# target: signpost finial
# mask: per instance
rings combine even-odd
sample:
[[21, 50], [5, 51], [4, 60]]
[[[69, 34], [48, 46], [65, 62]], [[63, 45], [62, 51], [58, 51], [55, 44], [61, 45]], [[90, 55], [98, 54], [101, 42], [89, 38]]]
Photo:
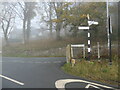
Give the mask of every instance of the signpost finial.
[[88, 21], [90, 19], [89, 14], [87, 14]]

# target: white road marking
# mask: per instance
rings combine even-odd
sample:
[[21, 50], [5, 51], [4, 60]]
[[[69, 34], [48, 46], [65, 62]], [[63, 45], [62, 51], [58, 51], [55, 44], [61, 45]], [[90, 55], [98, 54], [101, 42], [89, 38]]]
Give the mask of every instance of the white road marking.
[[[62, 80], [57, 80], [55, 83], [56, 88], [60, 89], [58, 88], [65, 88], [65, 84], [73, 82], [81, 82], [85, 83], [90, 84], [94, 87], [97, 86], [110, 89], [114, 89], [115, 88], [111, 87], [99, 84], [87, 81], [83, 80], [73, 79], [60, 79]], [[91, 86], [89, 85], [85, 87]], [[94, 85], [96, 86], [93, 86]], [[64, 90], [65, 90], [66, 89], [64, 89]]]
[[47, 62], [42, 62], [45, 63], [49, 63]]
[[50, 63], [62, 63], [62, 61], [51, 61], [53, 62], [47, 61], [0, 61], [0, 63], [34, 63], [32, 64], [36, 63], [34, 64], [43, 63], [45, 64]]
[[102, 90], [104, 90], [96, 86], [89, 84], [84, 88], [89, 88], [91, 86], [98, 89]]
[[0, 73], [0, 77], [1, 77], [8, 80], [18, 84], [20, 85], [24, 85], [24, 83], [22, 83], [16, 80], [10, 78], [2, 75]]
[[84, 88], [89, 88], [90, 86], [90, 84], [89, 84]]
[[41, 62], [33, 62], [37, 64], [39, 63], [43, 63]]
[[96, 86], [90, 84], [90, 86], [91, 86], [98, 89], [102, 90], [104, 90]]
[[61, 63], [63, 61], [54, 61], [54, 63]]

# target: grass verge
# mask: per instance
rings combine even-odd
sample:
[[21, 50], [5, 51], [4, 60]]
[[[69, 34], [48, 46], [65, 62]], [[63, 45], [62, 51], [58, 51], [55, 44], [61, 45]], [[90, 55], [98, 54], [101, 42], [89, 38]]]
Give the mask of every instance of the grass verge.
[[62, 68], [65, 72], [70, 74], [76, 76], [82, 77], [90, 80], [94, 80], [105, 83], [113, 85], [120, 85], [120, 83], [118, 79], [118, 61], [116, 60], [114, 60], [112, 65], [109, 65], [107, 60], [103, 60], [99, 62], [100, 61], [92, 61], [90, 62], [83, 60], [79, 61], [78, 60], [73, 68], [70, 63], [66, 63], [63, 67], [62, 65]]

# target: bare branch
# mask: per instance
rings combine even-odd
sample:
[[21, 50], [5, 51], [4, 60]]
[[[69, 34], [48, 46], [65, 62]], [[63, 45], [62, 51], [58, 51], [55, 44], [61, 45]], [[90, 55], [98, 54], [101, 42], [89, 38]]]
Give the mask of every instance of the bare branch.
[[4, 24], [3, 20], [2, 22], [1, 20], [3, 32], [5, 33]]
[[[17, 10], [17, 8], [15, 7], [15, 5], [11, 4], [12, 6], [10, 6], [12, 10], [14, 10], [15, 12], [19, 16], [19, 18], [23, 19], [23, 16], [20, 14], [20, 12]], [[12, 7], [13, 6], [13, 7]]]
[[21, 3], [19, 1], [18, 3], [23, 10], [24, 12], [25, 10]]
[[44, 3], [44, 8], [46, 9], [44, 9], [46, 12], [48, 18], [49, 16], [49, 15], [46, 7]]

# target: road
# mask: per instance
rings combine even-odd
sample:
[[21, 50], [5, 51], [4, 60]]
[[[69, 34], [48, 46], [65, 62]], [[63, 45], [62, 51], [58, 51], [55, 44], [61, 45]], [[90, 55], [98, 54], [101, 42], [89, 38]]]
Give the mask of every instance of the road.
[[[7, 79], [3, 78], [2, 81], [2, 88], [56, 88], [55, 83], [58, 80], [71, 79], [75, 79], [84, 80], [84, 79], [74, 76], [67, 74], [63, 71], [62, 72], [61, 67], [65, 62], [65, 57], [54, 57], [38, 58], [25, 58], [9, 57], [3, 57], [1, 62], [2, 64], [2, 75], [6, 75], [4, 76], [11, 78], [20, 82], [24, 83], [24, 85], [21, 85]], [[84, 83], [73, 83], [75, 84], [69, 83], [71, 84], [67, 84], [66, 87], [71, 88], [71, 87], [73, 88], [77, 87], [78, 88], [86, 88], [84, 87], [88, 84]], [[91, 81], [92, 82], [98, 83], [99, 82]], [[100, 82], [99, 84], [101, 84]]]

